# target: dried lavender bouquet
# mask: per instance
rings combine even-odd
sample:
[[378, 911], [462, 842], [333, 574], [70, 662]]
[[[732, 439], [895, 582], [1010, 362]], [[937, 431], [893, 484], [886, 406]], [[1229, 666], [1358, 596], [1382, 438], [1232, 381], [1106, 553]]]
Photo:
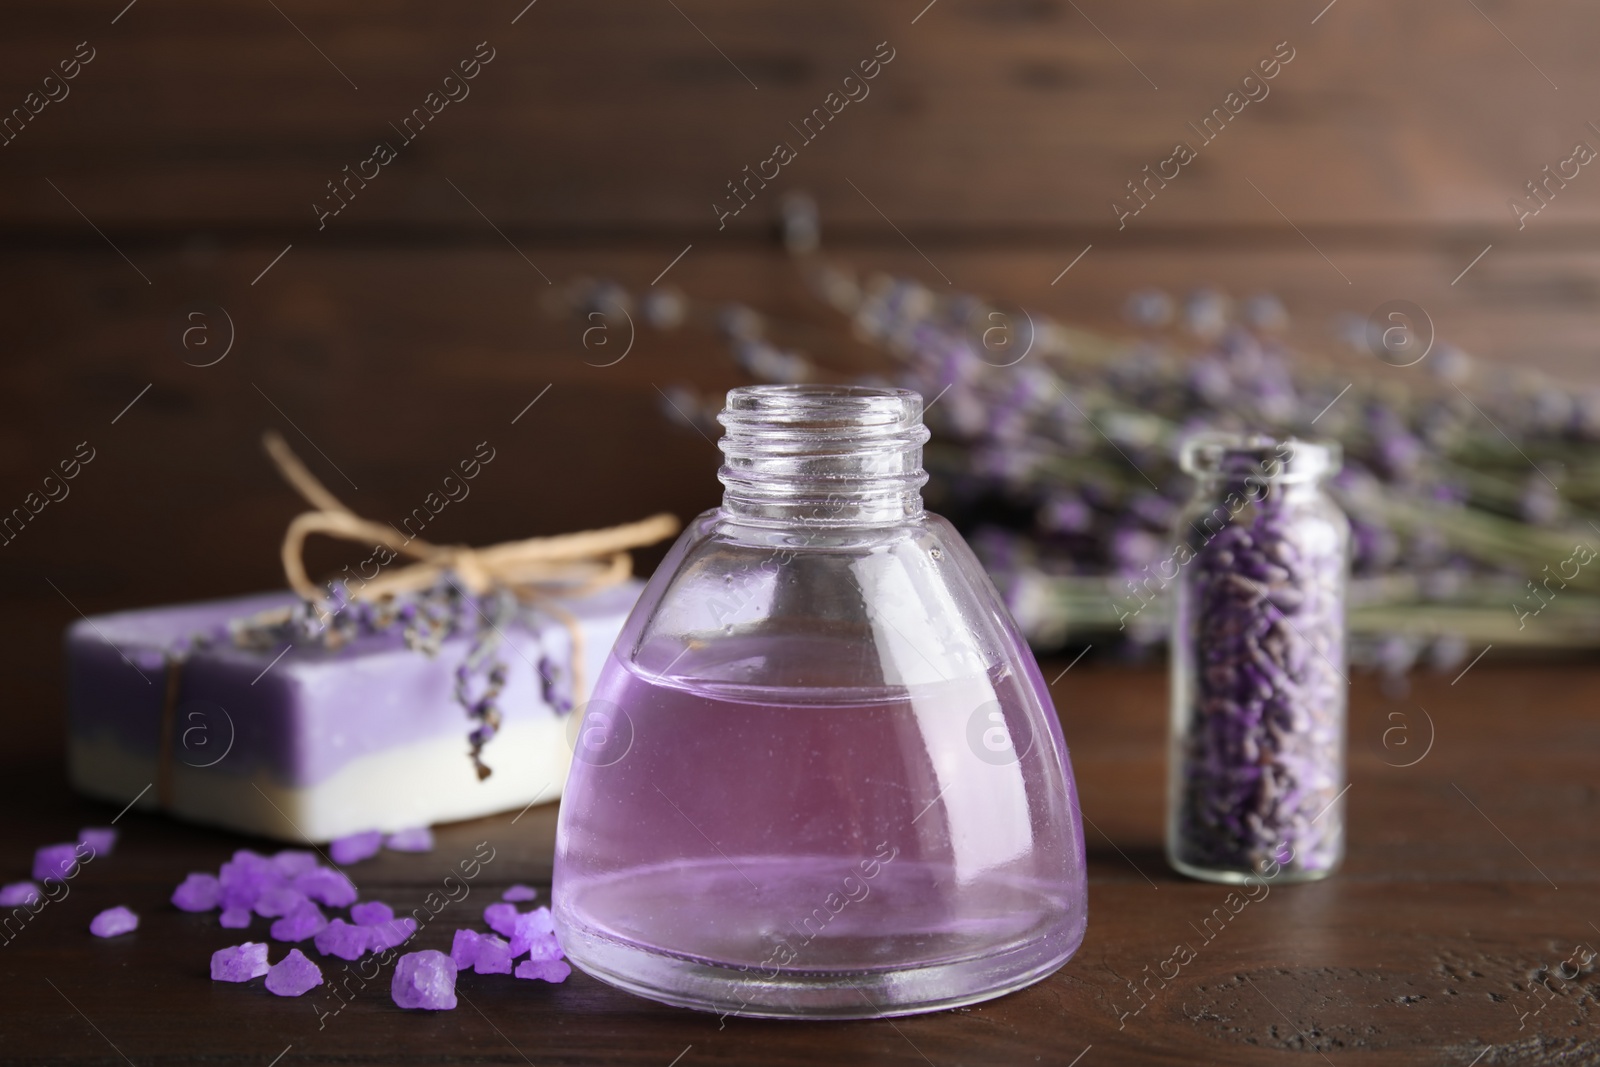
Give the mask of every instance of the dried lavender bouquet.
[[[1284, 305], [1270, 293], [1236, 302], [1207, 288], [1179, 303], [1157, 289], [1134, 293], [1127, 302], [1129, 336], [1113, 338], [968, 294], [932, 290], [913, 279], [879, 273], [863, 278], [817, 251], [815, 216], [804, 202], [790, 202], [783, 231], [801, 278], [822, 304], [846, 318], [855, 337], [882, 352], [881, 370], [867, 376], [833, 369], [783, 343], [786, 336], [817, 336], [815, 324], [778, 322], [743, 304], [706, 304], [659, 286], [635, 298], [617, 283], [580, 279], [559, 290], [550, 307], [583, 321], [635, 311], [653, 329], [703, 325], [723, 334], [739, 367], [754, 380], [788, 382], [848, 377], [915, 388], [929, 400], [928, 499], [971, 539], [1030, 640], [1042, 651], [1091, 642], [1136, 650], [1165, 639], [1174, 549], [1173, 519], [1193, 489], [1174, 461], [1179, 440], [1206, 430], [1336, 439], [1347, 458], [1331, 489], [1353, 522], [1354, 550], [1349, 619], [1352, 659], [1399, 674], [1422, 659], [1449, 670], [1486, 645], [1584, 649], [1600, 642], [1600, 507], [1600, 390], [1582, 391], [1532, 372], [1481, 363], [1441, 342], [1415, 365], [1401, 370], [1374, 358], [1391, 339], [1361, 316], [1348, 316], [1339, 329], [1346, 351], [1314, 353], [1290, 347]], [[681, 386], [666, 390], [665, 414], [714, 435], [721, 399]]]

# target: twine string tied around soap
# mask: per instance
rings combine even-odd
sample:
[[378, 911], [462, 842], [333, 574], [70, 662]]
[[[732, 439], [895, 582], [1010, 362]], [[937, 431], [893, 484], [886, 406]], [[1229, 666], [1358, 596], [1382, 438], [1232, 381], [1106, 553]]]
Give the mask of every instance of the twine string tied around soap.
[[[500, 588], [510, 591], [522, 605], [537, 606], [557, 619], [569, 634], [572, 700], [582, 703], [584, 642], [578, 619], [554, 598], [579, 598], [625, 581], [633, 574], [630, 549], [650, 545], [675, 535], [681, 525], [675, 517], [663, 512], [636, 522], [554, 536], [536, 537], [478, 548], [464, 545], [437, 545], [417, 537], [406, 537], [391, 525], [364, 519], [351, 510], [317, 479], [276, 431], [267, 431], [262, 444], [282, 476], [314, 509], [295, 516], [286, 530], [279, 552], [288, 586], [307, 603], [318, 606], [324, 593], [309, 577], [303, 557], [306, 538], [317, 534], [347, 541], [379, 545], [414, 562], [346, 583], [345, 591], [350, 600], [374, 601], [433, 588], [444, 580], [474, 598]], [[181, 656], [170, 661], [163, 710], [162, 759], [158, 768], [157, 806], [170, 808], [172, 789], [170, 742], [178, 701]]]

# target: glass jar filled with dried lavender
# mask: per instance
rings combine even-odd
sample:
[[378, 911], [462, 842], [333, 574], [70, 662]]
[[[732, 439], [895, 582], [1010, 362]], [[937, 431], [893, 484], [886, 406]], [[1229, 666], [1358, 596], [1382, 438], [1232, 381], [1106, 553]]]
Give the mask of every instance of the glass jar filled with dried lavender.
[[1180, 466], [1198, 481], [1197, 493], [1178, 521], [1177, 584], [1172, 645], [1172, 735], [1169, 772], [1168, 858], [1174, 868], [1193, 877], [1235, 884], [1254, 877], [1287, 881], [1323, 878], [1343, 859], [1347, 687], [1344, 608], [1349, 537], [1348, 521], [1320, 483], [1341, 464], [1337, 445], [1255, 436], [1207, 436], [1185, 442]]

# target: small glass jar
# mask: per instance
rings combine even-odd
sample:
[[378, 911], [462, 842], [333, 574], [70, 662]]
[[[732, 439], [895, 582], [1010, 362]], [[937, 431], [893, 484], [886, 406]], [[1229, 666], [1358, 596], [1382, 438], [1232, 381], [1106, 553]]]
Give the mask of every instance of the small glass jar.
[[1326, 877], [1343, 859], [1347, 689], [1344, 604], [1348, 569], [1349, 524], [1320, 483], [1341, 463], [1337, 445], [1267, 438], [1207, 436], [1183, 444], [1180, 466], [1198, 481], [1197, 492], [1178, 520], [1172, 659], [1172, 704], [1167, 851], [1171, 866], [1192, 877], [1229, 884], [1259, 878], [1298, 882]]
[[723, 413], [723, 505], [691, 522], [644, 590], [584, 711], [558, 821], [552, 906], [560, 940], [572, 963], [602, 981], [666, 1003], [722, 1013], [774, 1017], [881, 1017], [960, 1006], [1022, 988], [1059, 968], [1080, 945], [1086, 926], [1085, 846], [1067, 752], [1046, 685], [1002, 602], [964, 541], [947, 522], [922, 510], [922, 398], [907, 390], [822, 386], [758, 386], [732, 390]]

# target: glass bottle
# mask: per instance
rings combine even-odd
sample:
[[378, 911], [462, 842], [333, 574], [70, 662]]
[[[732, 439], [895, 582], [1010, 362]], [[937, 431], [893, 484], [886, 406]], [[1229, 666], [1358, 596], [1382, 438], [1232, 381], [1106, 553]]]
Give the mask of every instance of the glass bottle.
[[1344, 608], [1349, 536], [1348, 520], [1319, 483], [1341, 463], [1337, 445], [1257, 436], [1206, 436], [1184, 443], [1180, 467], [1199, 481], [1196, 494], [1178, 520], [1177, 549], [1168, 565], [1178, 570], [1172, 641], [1172, 705], [1167, 852], [1172, 867], [1193, 877], [1224, 883], [1313, 880], [1330, 874], [1343, 859], [1347, 689]]
[[666, 1003], [722, 1013], [772, 1017], [877, 1017], [956, 1007], [1019, 989], [1055, 971], [1077, 950], [1087, 925], [1084, 847], [1075, 789], [1058, 720], [1033, 657], [966, 543], [946, 521], [922, 510], [922, 398], [908, 390], [827, 386], [754, 386], [730, 391], [723, 414], [723, 504], [690, 523], [645, 589], [599, 678], [577, 735], [557, 833], [553, 901], [558, 935], [572, 963], [605, 982]]

